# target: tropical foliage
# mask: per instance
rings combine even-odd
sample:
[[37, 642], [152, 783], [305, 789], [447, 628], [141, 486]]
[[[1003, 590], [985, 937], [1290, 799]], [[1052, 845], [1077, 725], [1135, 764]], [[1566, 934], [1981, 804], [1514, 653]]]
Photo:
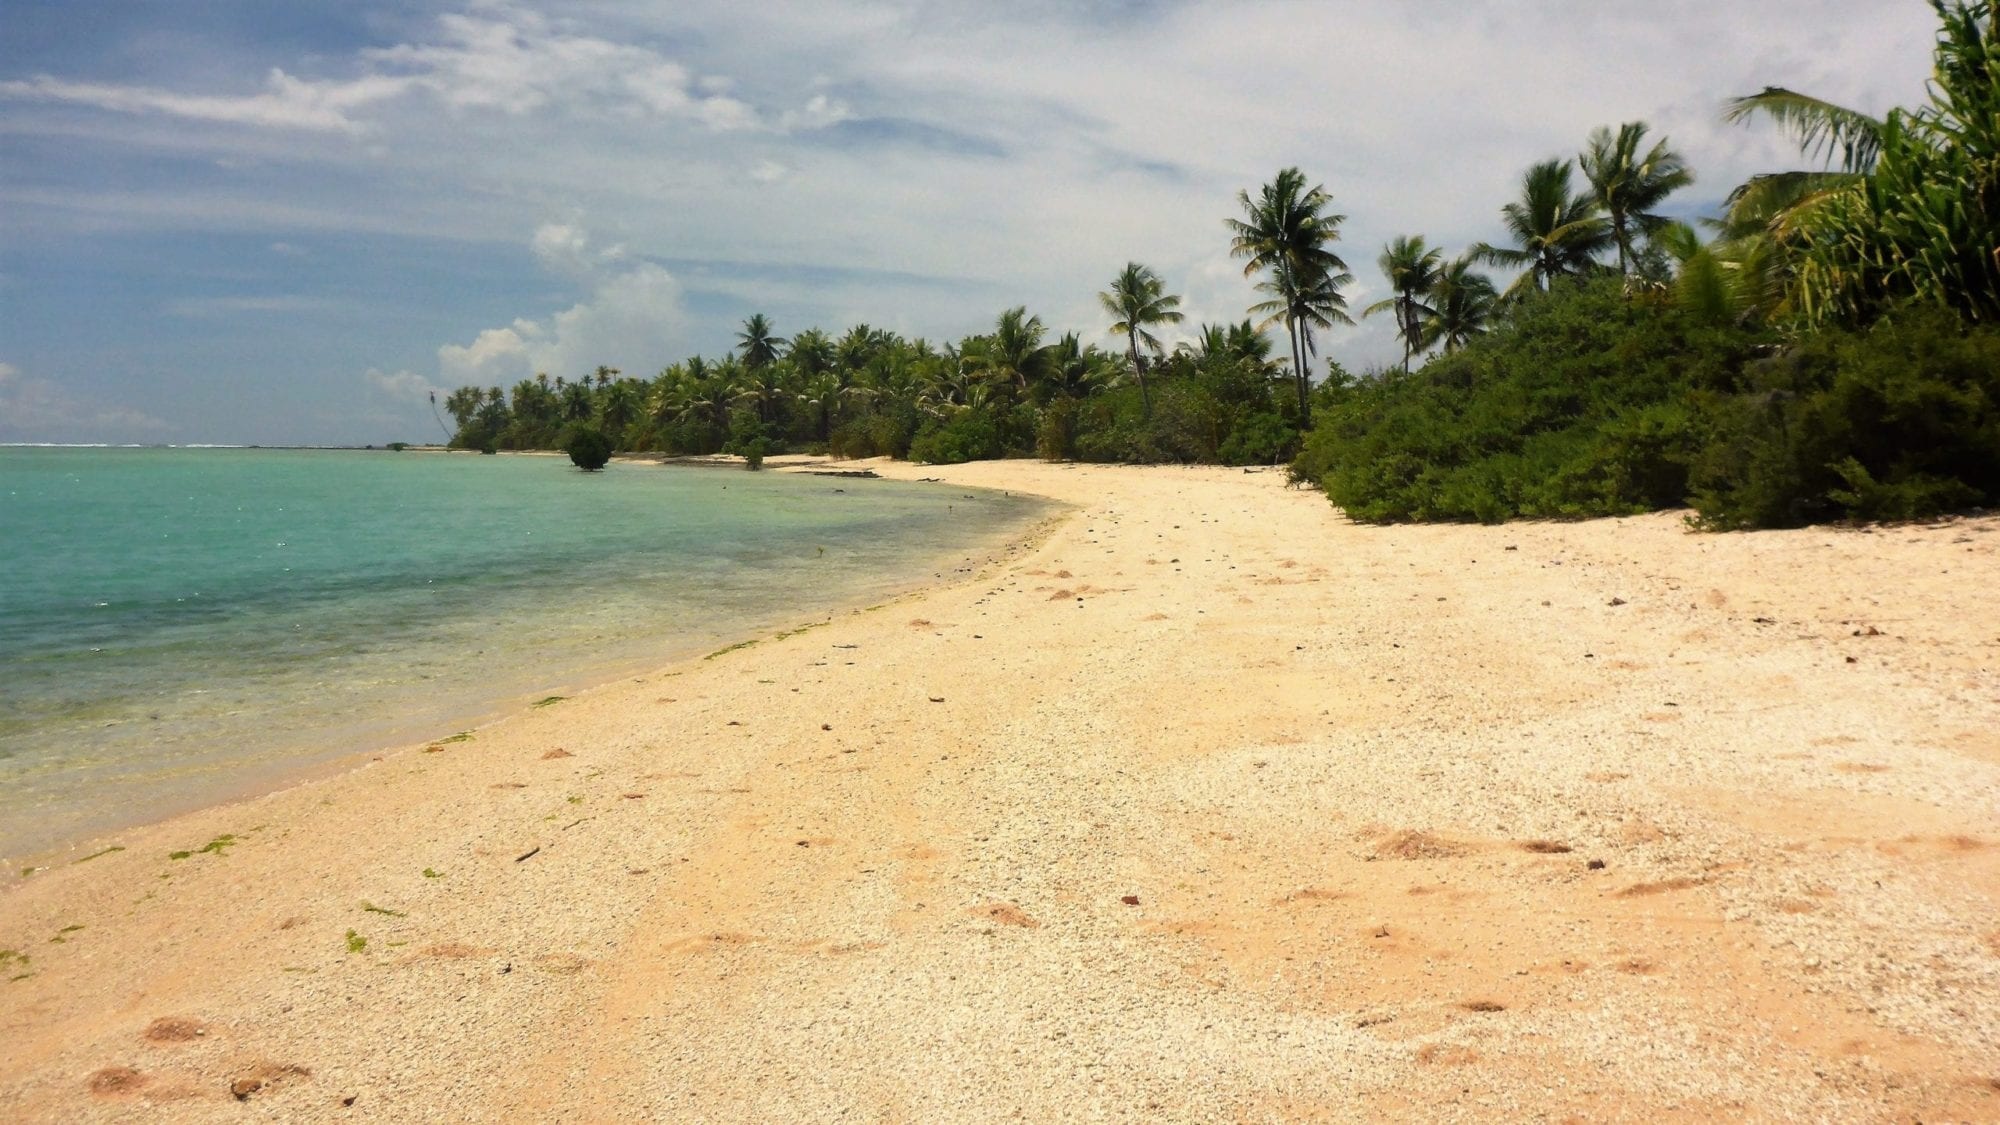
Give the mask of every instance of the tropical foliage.
[[[1583, 516], [1693, 503], [1708, 526], [1770, 525], [1833, 518], [1900, 518], [2000, 500], [2000, 334], [2000, 44], [1996, 0], [1930, 0], [1939, 20], [1934, 73], [1923, 105], [1875, 117], [1778, 86], [1726, 103], [1725, 119], [1786, 129], [1815, 168], [1773, 171], [1739, 185], [1714, 221], [1675, 220], [1671, 198], [1695, 181], [1687, 160], [1640, 121], [1594, 130], [1575, 154], [1534, 162], [1496, 214], [1505, 237], [1451, 254], [1418, 233], [1392, 239], [1377, 259], [1388, 293], [1361, 314], [1392, 319], [1402, 364], [1358, 379], [1318, 356], [1325, 334], [1348, 323], [1349, 268], [1336, 250], [1344, 221], [1327, 189], [1294, 166], [1236, 197], [1227, 246], [1255, 287], [1243, 322], [1183, 327], [1182, 299], [1152, 267], [1129, 261], [1096, 296], [1106, 319], [1082, 332], [1056, 332], [1024, 305], [1001, 311], [989, 330], [946, 343], [911, 339], [863, 324], [835, 336], [813, 327], [786, 339], [764, 313], [746, 319], [729, 355], [688, 358], [642, 380], [611, 369], [450, 393], [460, 448], [587, 448], [593, 431], [618, 449], [672, 454], [739, 453], [754, 463], [778, 449], [950, 461], [1012, 456], [1135, 462], [1283, 462], [1361, 519], [1488, 519]], [[1278, 358], [1268, 330], [1282, 326], [1287, 354]], [[1512, 271], [1504, 289], [1480, 267]]]
[[1344, 261], [1331, 249], [1345, 216], [1327, 213], [1333, 199], [1322, 186], [1307, 187], [1305, 175], [1297, 167], [1285, 168], [1253, 198], [1247, 191], [1239, 192], [1238, 203], [1244, 216], [1225, 220], [1232, 234], [1231, 254], [1246, 259], [1245, 277], [1264, 275], [1255, 288], [1268, 296], [1250, 311], [1265, 314], [1260, 329], [1283, 323], [1290, 348], [1300, 418], [1310, 421], [1308, 364], [1316, 352], [1314, 330], [1352, 323], [1341, 289], [1353, 281]]

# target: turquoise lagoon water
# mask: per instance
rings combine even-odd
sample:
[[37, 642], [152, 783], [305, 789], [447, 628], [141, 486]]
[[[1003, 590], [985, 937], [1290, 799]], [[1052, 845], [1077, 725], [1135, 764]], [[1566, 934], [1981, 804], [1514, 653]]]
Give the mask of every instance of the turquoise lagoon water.
[[1021, 530], [1046, 509], [1037, 501], [939, 486], [621, 463], [600, 474], [577, 473], [563, 459], [349, 451], [0, 448], [0, 855], [13, 857], [245, 792], [341, 753], [433, 737], [536, 700], [910, 587]]

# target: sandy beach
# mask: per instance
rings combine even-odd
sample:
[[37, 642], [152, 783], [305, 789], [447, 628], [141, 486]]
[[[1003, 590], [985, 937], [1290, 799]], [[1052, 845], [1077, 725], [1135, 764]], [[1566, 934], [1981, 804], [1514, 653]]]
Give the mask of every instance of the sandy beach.
[[1555, 525], [1364, 528], [1273, 472], [992, 462], [945, 468], [868, 461], [839, 467], [1047, 495], [1070, 508], [1021, 547], [920, 594], [521, 712], [457, 739], [362, 756], [348, 772], [94, 842], [0, 888], [0, 1115], [10, 1121], [1568, 1120], [2000, 1120], [2000, 517], [1909, 527], [1696, 535], [1675, 514]]

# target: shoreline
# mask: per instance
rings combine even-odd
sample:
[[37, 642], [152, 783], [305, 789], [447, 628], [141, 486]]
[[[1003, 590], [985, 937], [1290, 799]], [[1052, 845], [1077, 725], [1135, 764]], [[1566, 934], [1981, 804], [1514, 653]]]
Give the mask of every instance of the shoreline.
[[[101, 855], [119, 836], [164, 825], [189, 816], [249, 802], [297, 787], [326, 781], [394, 755], [409, 753], [488, 727], [535, 708], [538, 689], [469, 701], [440, 715], [436, 735], [382, 742], [347, 738], [339, 731], [329, 731], [313, 744], [336, 748], [344, 741], [365, 743], [300, 755], [297, 760], [256, 764], [196, 795], [174, 802], [171, 811], [84, 831], [43, 846], [0, 857], [0, 891], [43, 873]], [[935, 587], [971, 579], [952, 576], [973, 574], [1032, 547], [1066, 516], [1065, 505], [1039, 497], [1052, 511], [1011, 532], [936, 557], [937, 573], [896, 588], [847, 598], [813, 610], [799, 621], [779, 614], [721, 637], [687, 642], [652, 653], [552, 671], [545, 686], [567, 688], [575, 698], [635, 676], [647, 675], [829, 624], [840, 617], [883, 609]], [[703, 463], [634, 458], [630, 461], [666, 467], [743, 467], [740, 457]], [[774, 471], [798, 473], [826, 459], [800, 456], [782, 460]], [[350, 452], [346, 447], [295, 447], [278, 451]], [[561, 456], [560, 451], [520, 451], [502, 455]], [[716, 641], [722, 647], [705, 652]]]
[[1990, 1063], [2000, 1045], [2000, 635], [2000, 517], [1891, 529], [1691, 535], [1665, 515], [1574, 524], [1362, 528], [1267, 473], [1008, 462], [939, 467], [867, 462], [883, 474], [1046, 495], [1071, 506], [1039, 540], [955, 583], [927, 586], [883, 607], [510, 715], [431, 755], [412, 745], [347, 773], [132, 832], [125, 849], [2, 888], [0, 1111], [21, 1118], [219, 1120], [240, 1115], [232, 1084], [287, 1119], [575, 1118], [1100, 1117], [1119, 1119], [1375, 1117], [1991, 1117], [2000, 1107]]

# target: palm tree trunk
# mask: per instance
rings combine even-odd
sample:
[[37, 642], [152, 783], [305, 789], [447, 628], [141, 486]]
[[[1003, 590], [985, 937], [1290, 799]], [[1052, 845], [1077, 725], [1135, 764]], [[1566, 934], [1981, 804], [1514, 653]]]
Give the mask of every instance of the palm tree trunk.
[[1150, 419], [1150, 399], [1142, 363], [1136, 345], [1136, 330], [1128, 327], [1128, 347], [1142, 395], [1142, 411], [1145, 418]]
[[1304, 351], [1295, 318], [1287, 317], [1288, 336], [1291, 347], [1296, 389], [1298, 397], [1302, 430], [1310, 425], [1310, 408], [1307, 379], [1304, 364]]

